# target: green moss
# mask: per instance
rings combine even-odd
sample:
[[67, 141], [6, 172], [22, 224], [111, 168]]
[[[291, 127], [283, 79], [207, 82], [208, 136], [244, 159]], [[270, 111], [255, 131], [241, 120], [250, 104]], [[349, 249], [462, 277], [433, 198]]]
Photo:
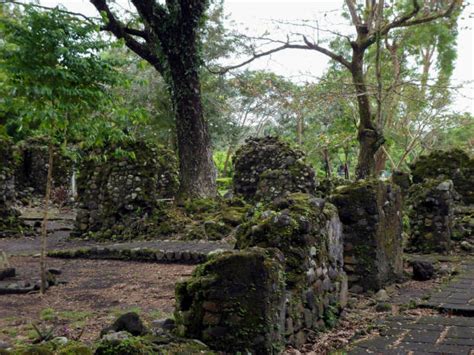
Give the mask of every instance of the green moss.
[[73, 341], [70, 341], [65, 345], [56, 350], [55, 354], [60, 355], [92, 355], [93, 353], [92, 349], [86, 345], [85, 344]]
[[185, 209], [187, 213], [191, 213], [192, 214], [197, 213], [212, 212], [216, 211], [219, 205], [217, 201], [214, 199], [207, 198], [205, 199], [195, 199], [189, 200], [185, 202]]
[[99, 343], [95, 352], [96, 355], [114, 355], [118, 354], [123, 355], [149, 355], [156, 354], [156, 348], [154, 344], [145, 339], [141, 337], [131, 337], [120, 341], [106, 341], [104, 340]]

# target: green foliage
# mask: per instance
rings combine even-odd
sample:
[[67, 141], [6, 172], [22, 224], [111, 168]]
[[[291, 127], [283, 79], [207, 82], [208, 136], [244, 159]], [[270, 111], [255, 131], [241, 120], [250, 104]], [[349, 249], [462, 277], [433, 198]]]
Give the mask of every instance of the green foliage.
[[98, 35], [98, 28], [93, 23], [85, 22], [65, 13], [58, 8], [48, 11], [44, 11], [27, 6], [24, 11], [13, 16], [0, 16], [0, 33], [4, 41], [0, 49], [0, 71], [5, 77], [0, 86], [4, 98], [0, 103], [0, 116], [8, 117], [7, 127], [28, 134], [44, 134], [60, 142], [84, 138], [99, 140], [98, 135], [105, 123], [94, 116], [111, 101], [106, 88], [117, 84], [119, 76], [113, 65], [113, 61], [102, 57], [101, 53], [107, 45]]

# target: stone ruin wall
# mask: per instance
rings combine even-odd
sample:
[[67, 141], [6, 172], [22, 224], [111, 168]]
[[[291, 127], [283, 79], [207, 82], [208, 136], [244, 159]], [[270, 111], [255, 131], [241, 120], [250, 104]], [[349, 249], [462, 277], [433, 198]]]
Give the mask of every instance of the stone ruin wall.
[[14, 207], [16, 197], [15, 188], [15, 178], [14, 174], [16, 163], [15, 152], [13, 143], [8, 139], [0, 137], [0, 237], [10, 236], [20, 233], [22, 229], [22, 223], [18, 220], [19, 212]]
[[331, 201], [338, 209], [340, 218], [343, 225], [344, 253], [344, 268], [348, 275], [350, 287], [356, 285], [364, 290], [377, 290], [395, 281], [402, 275], [403, 267], [403, 261], [401, 199], [401, 192], [399, 186], [378, 180], [360, 180], [350, 185], [339, 187], [331, 197]]
[[474, 159], [464, 152], [458, 149], [448, 151], [435, 151], [425, 156], [421, 156], [415, 163], [410, 166], [414, 184], [408, 189], [407, 204], [410, 221], [410, 236], [408, 246], [409, 250], [425, 252], [442, 252], [447, 253], [455, 247], [470, 252], [474, 251], [474, 237], [472, 232], [474, 228]]
[[[343, 268], [342, 227], [335, 207], [329, 203], [308, 193], [315, 191], [314, 171], [305, 164], [301, 154], [276, 138], [267, 137], [247, 140], [247, 145], [240, 148], [235, 161], [235, 172], [234, 185], [235, 193], [249, 201], [260, 201], [248, 213], [244, 223], [239, 226], [236, 233], [236, 251], [213, 255], [209, 261], [198, 268], [190, 279], [178, 285], [176, 291], [177, 304], [176, 318], [181, 335], [200, 339], [215, 349], [228, 352], [249, 351], [265, 354], [275, 353], [286, 344], [301, 346], [312, 333], [334, 325], [347, 300], [347, 278]], [[251, 160], [251, 154], [256, 154], [257, 159]]]
[[[83, 161], [77, 181], [78, 193], [78, 208], [74, 236], [88, 236], [107, 239], [128, 239], [149, 233], [148, 227], [159, 204], [158, 199], [172, 198], [176, 192], [178, 186], [177, 163], [173, 153], [169, 150], [140, 142], [119, 146], [112, 146], [102, 151], [93, 152]], [[105, 156], [108, 160], [99, 160]]]
[[[44, 196], [47, 181], [48, 163], [49, 165], [48, 141], [46, 137], [34, 137], [18, 143], [19, 161], [15, 170], [16, 189], [20, 199], [25, 203], [29, 201], [33, 195]], [[62, 153], [61, 147], [54, 145], [52, 190], [54, 198], [55, 190], [62, 189], [66, 192], [66, 196], [71, 194], [71, 183], [74, 167], [73, 161]]]
[[334, 325], [347, 300], [347, 279], [342, 267], [342, 229], [334, 206], [310, 195], [301, 193], [292, 193], [264, 206], [263, 211], [256, 211], [238, 231], [236, 251], [217, 254], [198, 268], [191, 278], [177, 286], [177, 303], [176, 318], [181, 335], [200, 339], [215, 349], [228, 352], [247, 351], [264, 354], [272, 354], [288, 344], [298, 347], [304, 344], [313, 333]]

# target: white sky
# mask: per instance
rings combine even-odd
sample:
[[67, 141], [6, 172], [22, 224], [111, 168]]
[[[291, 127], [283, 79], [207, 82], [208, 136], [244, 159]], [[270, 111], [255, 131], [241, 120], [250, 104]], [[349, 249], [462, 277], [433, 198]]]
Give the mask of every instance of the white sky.
[[[257, 36], [274, 26], [271, 19], [290, 21], [305, 19], [310, 20], [318, 20], [321, 27], [335, 29], [341, 32], [347, 33], [347, 29], [339, 15], [344, 0], [300, 0], [296, 1], [248, 0], [225, 0], [224, 7], [231, 20], [238, 24], [238, 29]], [[459, 23], [458, 54], [452, 81], [453, 85], [464, 84], [464, 88], [457, 94], [452, 106], [455, 111], [468, 111], [474, 114], [474, 35], [473, 31], [474, 23], [474, 2], [464, 0], [468, 4]], [[305, 80], [311, 80], [322, 75], [326, 68], [328, 61], [326, 56], [312, 51], [288, 50], [258, 60], [250, 65], [249, 69], [267, 69], [298, 81]], [[79, 12], [91, 16], [97, 16], [95, 9], [88, 0], [40, 0], [41, 5], [52, 6], [61, 4], [71, 11]], [[128, 0], [117, 0], [127, 7]]]

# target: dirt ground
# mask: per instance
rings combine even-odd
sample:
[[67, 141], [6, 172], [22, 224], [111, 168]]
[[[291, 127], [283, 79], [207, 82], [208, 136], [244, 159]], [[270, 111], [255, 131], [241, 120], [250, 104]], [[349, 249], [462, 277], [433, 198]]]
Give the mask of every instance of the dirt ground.
[[[42, 331], [53, 330], [56, 336], [66, 336], [70, 338], [80, 337], [81, 340], [92, 341], [98, 338], [101, 329], [111, 323], [117, 315], [130, 310], [138, 312], [146, 323], [173, 313], [174, 304], [174, 286], [177, 281], [190, 275], [194, 267], [188, 265], [152, 264], [106, 260], [74, 260], [48, 259], [48, 267], [60, 269], [62, 273], [57, 279], [67, 283], [51, 287], [43, 297], [37, 293], [22, 295], [0, 295], [0, 341], [6, 341], [12, 345], [16, 342], [28, 342], [34, 339], [37, 335], [33, 325]], [[35, 280], [39, 274], [39, 259], [34, 257], [18, 256], [10, 258], [10, 265], [16, 268], [20, 279]]]

